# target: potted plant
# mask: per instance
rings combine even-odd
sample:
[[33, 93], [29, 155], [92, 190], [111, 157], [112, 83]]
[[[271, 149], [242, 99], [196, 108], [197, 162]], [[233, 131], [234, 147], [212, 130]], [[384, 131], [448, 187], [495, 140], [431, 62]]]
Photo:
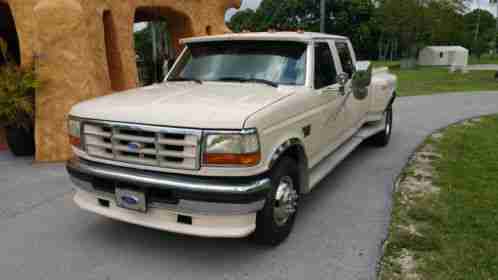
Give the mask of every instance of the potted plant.
[[0, 38], [0, 54], [4, 64], [0, 66], [0, 124], [5, 125], [7, 143], [12, 153], [17, 156], [29, 156], [34, 155], [35, 151], [34, 134], [34, 96], [36, 89], [40, 86], [33, 67], [21, 67], [16, 64], [7, 53], [7, 43]]

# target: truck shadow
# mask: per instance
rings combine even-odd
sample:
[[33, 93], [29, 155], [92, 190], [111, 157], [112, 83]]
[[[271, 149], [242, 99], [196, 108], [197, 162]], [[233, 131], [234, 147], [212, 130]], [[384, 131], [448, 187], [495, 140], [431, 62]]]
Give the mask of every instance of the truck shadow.
[[135, 258], [139, 257], [156, 264], [162, 260], [166, 261], [171, 265], [172, 262], [181, 264], [190, 263], [195, 270], [202, 269], [209, 269], [213, 266], [219, 266], [226, 260], [233, 262], [247, 263], [252, 258], [258, 258], [268, 252], [265, 247], [254, 246], [248, 238], [240, 239], [203, 238], [165, 232], [96, 216], [95, 221], [87, 227], [87, 231], [83, 235], [90, 235], [91, 239], [87, 241], [93, 243], [88, 247], [97, 248], [102, 248], [113, 251], [112, 255], [118, 255], [127, 254]]

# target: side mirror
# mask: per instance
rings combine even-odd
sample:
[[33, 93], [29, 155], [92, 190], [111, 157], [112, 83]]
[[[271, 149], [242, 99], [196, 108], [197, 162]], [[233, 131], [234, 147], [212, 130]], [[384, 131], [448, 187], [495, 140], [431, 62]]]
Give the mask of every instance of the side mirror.
[[370, 85], [372, 78], [372, 66], [370, 62], [368, 61], [361, 61], [356, 63], [356, 71], [354, 75], [353, 76], [353, 87], [356, 88], [362, 88], [367, 87]]
[[357, 99], [361, 100], [367, 97], [368, 93], [368, 87], [371, 83], [372, 79], [372, 64], [368, 61], [361, 61], [356, 63], [356, 71], [353, 76], [352, 80], [353, 94]]

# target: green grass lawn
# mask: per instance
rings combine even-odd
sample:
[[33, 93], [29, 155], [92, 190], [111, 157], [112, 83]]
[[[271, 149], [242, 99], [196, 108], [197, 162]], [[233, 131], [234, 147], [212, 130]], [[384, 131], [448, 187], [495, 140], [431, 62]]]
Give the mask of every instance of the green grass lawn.
[[383, 60], [379, 60], [381, 61], [372, 61], [372, 64], [374, 68], [379, 67], [388, 67], [393, 68], [391, 67], [398, 68], [399, 68], [400, 62], [395, 60], [396, 61]]
[[476, 91], [498, 91], [498, 81], [494, 78], [496, 71], [472, 71], [466, 74], [459, 73], [449, 73], [448, 68], [440, 67], [418, 67], [410, 70], [400, 69], [398, 61], [377, 61], [373, 63], [375, 67], [388, 66], [391, 72], [397, 75], [399, 84], [398, 93], [401, 96], [430, 95], [437, 93]]
[[498, 64], [498, 55], [492, 55], [486, 54], [488, 55], [483, 55], [479, 60], [477, 57], [473, 56], [472, 55], [469, 59], [469, 64]]
[[[433, 184], [438, 187], [439, 192], [422, 195], [403, 191], [401, 186], [395, 194], [390, 234], [385, 249], [385, 255], [382, 262], [381, 279], [408, 279], [407, 275], [415, 273], [421, 279], [457, 280], [462, 279], [498, 279], [498, 116], [482, 118], [480, 122], [468, 122], [464, 125], [456, 125], [448, 128], [440, 139], [430, 138], [425, 144], [434, 147], [438, 156], [433, 159], [432, 164], [435, 176], [432, 180]], [[409, 166], [405, 171], [405, 176], [422, 176], [414, 172], [413, 166]], [[403, 225], [413, 225], [412, 231], [407, 231]], [[405, 257], [409, 251], [410, 258]]]
[[[487, 54], [482, 56], [479, 59], [475, 56], [470, 56], [469, 59], [469, 64], [497, 64], [498, 66], [498, 55], [493, 55]], [[399, 61], [395, 61], [384, 60], [380, 61], [373, 61], [374, 68], [375, 67], [379, 67], [383, 66], [394, 67], [399, 66]]]
[[495, 71], [472, 71], [466, 74], [458, 73], [449, 73], [448, 69], [435, 67], [420, 67], [413, 70], [404, 70], [397, 68], [393, 68], [392, 72], [398, 76], [399, 85], [398, 94], [401, 96], [428, 95], [436, 93], [475, 91], [498, 91], [498, 80], [494, 79]]

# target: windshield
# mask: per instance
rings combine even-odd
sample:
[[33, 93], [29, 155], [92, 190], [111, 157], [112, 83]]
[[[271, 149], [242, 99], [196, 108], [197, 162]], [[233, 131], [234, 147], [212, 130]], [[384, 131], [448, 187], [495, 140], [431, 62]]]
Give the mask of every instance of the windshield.
[[293, 42], [243, 41], [198, 43], [189, 44], [186, 53], [170, 75], [168, 81], [182, 80], [203, 81], [261, 82], [272, 85], [304, 85], [306, 74], [306, 53], [307, 45], [303, 43]]

